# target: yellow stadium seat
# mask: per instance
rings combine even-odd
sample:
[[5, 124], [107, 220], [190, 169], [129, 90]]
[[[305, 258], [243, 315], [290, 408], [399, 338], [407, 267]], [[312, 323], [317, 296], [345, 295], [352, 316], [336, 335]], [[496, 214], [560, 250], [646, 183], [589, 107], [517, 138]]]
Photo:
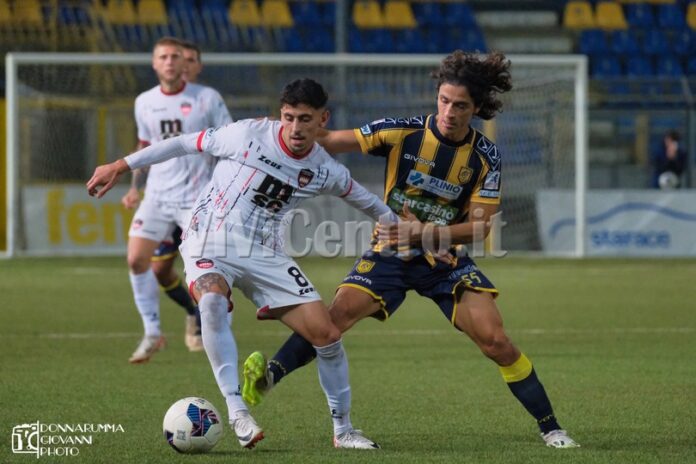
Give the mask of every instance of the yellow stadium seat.
[[262, 23], [260, 10], [255, 0], [233, 0], [228, 10], [230, 22], [235, 25], [248, 27], [255, 26], [261, 26]]
[[284, 0], [264, 0], [261, 6], [261, 12], [262, 22], [265, 26], [274, 27], [294, 27], [294, 22], [288, 3]]
[[586, 29], [595, 27], [595, 23], [594, 16], [591, 4], [587, 1], [581, 0], [572, 0], [567, 3], [564, 12], [564, 27], [572, 29]]
[[14, 7], [14, 20], [25, 23], [43, 23], [43, 17], [40, 3], [36, 0], [24, 0], [20, 2], [15, 2]]
[[140, 24], [149, 25], [168, 24], [168, 18], [165, 6], [162, 0], [140, 0], [137, 6], [137, 15]]
[[382, 11], [379, 2], [375, 0], [357, 0], [354, 4], [352, 14], [354, 24], [360, 28], [381, 28], [385, 27], [385, 23]]
[[129, 0], [109, 0], [105, 10], [103, 10], [104, 18], [109, 22], [113, 24], [126, 25], [137, 24], [137, 17], [135, 9], [132, 2]]
[[696, 30], [696, 3], [691, 2], [688, 6], [687, 10], [686, 21], [688, 25], [692, 30]]
[[417, 27], [417, 23], [413, 11], [409, 2], [404, 0], [387, 0], [384, 6], [384, 22], [386, 27], [393, 28], [413, 28]]
[[0, 24], [11, 24], [12, 20], [12, 16], [9, 4], [6, 0], [0, 0]]
[[628, 28], [628, 25], [621, 5], [613, 1], [604, 1], [597, 3], [595, 11], [596, 26], [602, 29], [609, 30], [624, 30]]

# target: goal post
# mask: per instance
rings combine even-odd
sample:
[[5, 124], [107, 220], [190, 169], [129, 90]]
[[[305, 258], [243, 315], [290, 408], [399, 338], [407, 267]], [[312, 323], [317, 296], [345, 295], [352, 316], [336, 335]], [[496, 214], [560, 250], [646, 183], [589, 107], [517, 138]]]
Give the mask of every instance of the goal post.
[[[11, 53], [6, 56], [6, 250], [0, 250], [0, 256], [123, 254], [129, 214], [118, 205], [120, 189], [109, 194], [109, 202], [95, 202], [86, 195], [83, 186], [95, 166], [131, 152], [137, 140], [131, 107], [138, 93], [157, 85], [149, 54]], [[580, 55], [511, 55], [513, 90], [503, 96], [504, 110], [489, 125], [476, 120], [474, 125], [495, 140], [503, 154], [503, 220], [508, 224], [503, 230], [503, 247], [512, 251], [541, 251], [536, 189], [574, 190], [575, 202], [572, 214], [575, 238], [561, 254], [581, 257], [585, 255], [585, 203], [587, 180], [587, 58]], [[279, 93], [284, 83], [298, 77], [313, 77], [323, 84], [330, 94], [331, 128], [352, 128], [382, 117], [404, 117], [435, 112], [435, 84], [428, 74], [442, 61], [442, 55], [262, 54], [204, 54], [201, 83], [215, 87], [224, 97], [234, 119], [277, 114]], [[376, 193], [381, 194], [384, 160], [352, 155], [340, 155], [355, 177]], [[339, 202], [321, 197], [308, 205], [313, 220], [349, 221], [364, 218]]]

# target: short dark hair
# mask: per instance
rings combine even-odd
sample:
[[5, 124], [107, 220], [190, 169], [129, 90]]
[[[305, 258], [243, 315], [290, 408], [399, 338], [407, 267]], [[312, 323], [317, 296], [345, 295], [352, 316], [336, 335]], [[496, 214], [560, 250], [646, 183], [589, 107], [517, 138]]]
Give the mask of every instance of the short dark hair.
[[484, 55], [456, 50], [445, 58], [438, 69], [432, 72], [431, 76], [437, 80], [437, 90], [445, 83], [458, 86], [465, 86], [479, 110], [477, 116], [485, 120], [492, 119], [502, 107], [502, 101], [497, 99], [497, 94], [506, 92], [512, 89], [511, 77], [509, 72], [510, 62], [503, 53], [495, 52]]
[[305, 104], [315, 109], [321, 109], [326, 106], [328, 99], [328, 95], [320, 83], [308, 78], [303, 78], [292, 81], [286, 85], [281, 94], [280, 102], [281, 106], [286, 104], [294, 107], [300, 104]]
[[185, 40], [181, 40], [181, 46], [185, 49], [191, 50], [195, 51], [197, 58], [198, 62], [202, 62], [201, 57], [201, 50], [199, 46], [193, 42]]
[[169, 36], [165, 36], [157, 40], [153, 47], [153, 51], [156, 47], [163, 45], [171, 45], [184, 48], [183, 42], [179, 39], [174, 37]]
[[671, 129], [666, 132], [665, 136], [676, 142], [678, 142], [679, 141], [681, 137], [679, 132], [677, 130]]

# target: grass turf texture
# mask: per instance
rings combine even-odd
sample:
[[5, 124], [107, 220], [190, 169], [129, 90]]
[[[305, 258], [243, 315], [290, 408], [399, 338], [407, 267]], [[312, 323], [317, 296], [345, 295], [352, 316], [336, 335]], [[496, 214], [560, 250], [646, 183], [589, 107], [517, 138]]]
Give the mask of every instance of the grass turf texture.
[[[183, 343], [184, 313], [162, 295], [162, 324], [170, 346], [145, 365], [131, 366], [126, 361], [140, 339], [141, 322], [133, 306], [124, 259], [19, 259], [0, 263], [0, 360], [0, 462], [36, 462], [32, 455], [11, 455], [11, 427], [25, 422], [122, 424], [125, 433], [95, 434], [93, 446], [81, 446], [79, 457], [41, 458], [39, 462], [161, 463], [196, 462], [388, 462], [392, 463], [473, 462], [617, 463], [692, 462], [696, 461], [696, 365], [693, 361], [696, 326], [693, 290], [696, 260], [584, 260], [484, 259], [478, 264], [503, 292], [498, 300], [509, 334], [531, 359], [554, 404], [558, 419], [583, 446], [575, 450], [545, 449], [532, 420], [511, 395], [494, 365], [464, 336], [452, 329], [433, 304], [413, 293], [389, 322], [363, 321], [345, 336], [353, 390], [353, 422], [384, 447], [375, 453], [332, 449], [331, 424], [314, 363], [285, 379], [253, 413], [268, 437], [253, 451], [241, 450], [229, 429], [212, 453], [198, 456], [176, 455], [161, 436], [162, 417], [171, 403], [185, 396], [201, 396], [213, 401], [227, 421], [226, 409], [204, 353], [187, 353]], [[256, 322], [252, 305], [236, 292], [234, 328], [242, 361], [254, 349], [273, 354], [289, 333], [279, 322]], [[327, 301], [353, 261], [305, 259], [300, 264]]]

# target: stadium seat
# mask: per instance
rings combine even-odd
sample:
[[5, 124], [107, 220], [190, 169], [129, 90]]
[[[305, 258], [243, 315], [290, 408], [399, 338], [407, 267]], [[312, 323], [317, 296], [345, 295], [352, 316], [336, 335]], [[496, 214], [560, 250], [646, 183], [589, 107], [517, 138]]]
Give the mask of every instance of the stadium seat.
[[137, 17], [135, 9], [132, 2], [129, 0], [109, 0], [103, 12], [106, 20], [112, 24], [119, 25], [134, 25], [137, 21]]
[[589, 29], [581, 31], [579, 41], [579, 52], [588, 55], [594, 55], [606, 53], [609, 48], [604, 31], [599, 29]]
[[444, 16], [439, 2], [416, 2], [412, 4], [417, 23], [421, 26], [429, 27], [434, 26], [441, 26], [445, 24]]
[[654, 69], [652, 63], [649, 58], [641, 56], [633, 56], [628, 59], [626, 65], [626, 75], [630, 77], [648, 77], [654, 75]]
[[396, 29], [413, 28], [417, 27], [417, 23], [410, 5], [406, 0], [387, 0], [384, 6], [384, 22], [386, 27]]
[[686, 71], [689, 76], [696, 76], [696, 56], [691, 56], [687, 61]]
[[20, 2], [15, 2], [14, 7], [14, 15], [13, 13], [14, 20], [26, 24], [38, 25], [42, 24], [44, 19], [43, 17], [41, 4], [36, 0], [24, 0]]
[[657, 5], [657, 25], [662, 28], [669, 29], [680, 29], [684, 27], [686, 23], [685, 21], [684, 14], [680, 6], [672, 4]]
[[655, 69], [656, 75], [666, 77], [682, 77], [684, 74], [682, 66], [678, 58], [674, 56], [668, 55], [664, 55], [656, 57], [656, 62]]
[[477, 26], [476, 18], [470, 6], [463, 2], [449, 2], [444, 4], [444, 17], [445, 23], [451, 26], [462, 27]]
[[322, 2], [320, 10], [321, 12], [322, 23], [326, 26], [334, 27], [336, 20], [336, 3], [332, 1]]
[[653, 7], [649, 4], [645, 3], [634, 3], [625, 5], [625, 16], [628, 23], [631, 27], [638, 28], [649, 28], [653, 26], [655, 22], [653, 11]]
[[609, 78], [618, 77], [622, 75], [621, 63], [617, 57], [612, 55], [598, 55], [600, 56], [593, 57], [591, 61], [591, 75], [595, 78]]
[[668, 43], [666, 38], [660, 29], [650, 29], [645, 32], [642, 42], [642, 52], [648, 55], [661, 55], [667, 53], [669, 49]]
[[628, 28], [628, 26], [621, 5], [613, 1], [602, 1], [597, 3], [595, 11], [596, 27], [607, 30], [623, 30]]
[[284, 0], [264, 0], [261, 6], [261, 16], [263, 25], [271, 27], [289, 28], [294, 27], [294, 21], [288, 3]]
[[696, 54], [696, 31], [686, 28], [684, 28], [674, 34], [672, 40], [672, 51], [679, 56], [690, 56]]
[[229, 17], [231, 24], [244, 27], [252, 27], [261, 26], [262, 22], [261, 13], [255, 0], [232, 0], [232, 1], [229, 7]]
[[0, 23], [3, 27], [12, 23], [12, 16], [8, 0], [0, 0]]
[[572, 0], [567, 2], [564, 10], [563, 23], [566, 28], [573, 29], [582, 29], [595, 28], [596, 25], [591, 3], [589, 1], [579, 0]]
[[295, 22], [299, 26], [319, 26], [322, 22], [321, 13], [317, 2], [310, 0], [305, 1], [296, 1], [290, 3], [291, 12]]
[[696, 2], [692, 2], [688, 4], [687, 9], [687, 16], [686, 20], [688, 25], [692, 30], [696, 30]]
[[478, 27], [460, 28], [453, 27], [449, 29], [448, 40], [449, 48], [457, 48], [465, 51], [480, 52], [486, 52], [486, 45], [485, 40], [481, 31]]
[[367, 29], [376, 29], [383, 28], [385, 25], [384, 17], [381, 8], [380, 3], [376, 0], [357, 0], [353, 5], [352, 16], [353, 22], [358, 28]]
[[308, 33], [303, 34], [303, 41], [304, 47], [306, 52], [327, 53], [335, 52], [335, 40], [333, 28], [328, 26], [322, 26], [320, 27], [314, 28]]
[[160, 0], [139, 0], [137, 7], [137, 17], [140, 24], [147, 25], [153, 25], [166, 24], [169, 22], [164, 3]]
[[394, 32], [395, 51], [398, 53], [424, 53], [428, 50], [425, 45], [425, 39], [421, 31], [417, 28], [407, 29], [398, 30]]
[[618, 55], [623, 55], [630, 56], [640, 54], [640, 49], [635, 34], [630, 30], [619, 30], [611, 33], [610, 47], [610, 51]]

